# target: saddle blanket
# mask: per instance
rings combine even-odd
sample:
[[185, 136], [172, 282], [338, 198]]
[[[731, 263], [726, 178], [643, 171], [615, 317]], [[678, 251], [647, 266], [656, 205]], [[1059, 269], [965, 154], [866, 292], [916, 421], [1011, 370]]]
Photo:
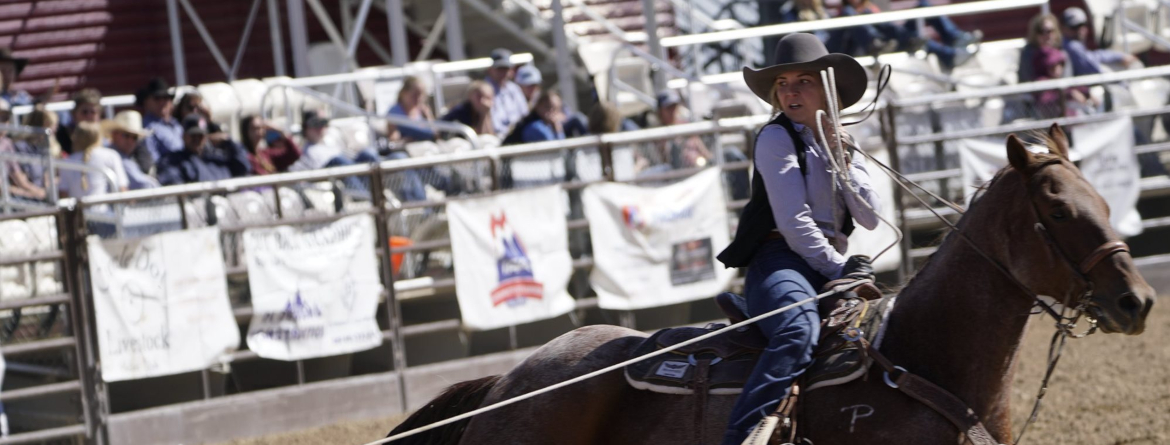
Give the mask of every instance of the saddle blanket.
[[[637, 389], [669, 394], [694, 394], [698, 391], [719, 395], [739, 394], [751, 373], [768, 341], [755, 326], [749, 326], [627, 366], [624, 372], [627, 382]], [[886, 296], [874, 301], [854, 296], [837, 301], [835, 309], [822, 321], [821, 337], [814, 352], [814, 360], [801, 379], [802, 392], [851, 382], [865, 374], [872, 363], [858, 339], [864, 338], [876, 347], [881, 344], [884, 323], [897, 297]], [[663, 329], [644, 340], [632, 353], [635, 358], [691, 339], [726, 326], [722, 324], [713, 324], [703, 328], [687, 327]]]

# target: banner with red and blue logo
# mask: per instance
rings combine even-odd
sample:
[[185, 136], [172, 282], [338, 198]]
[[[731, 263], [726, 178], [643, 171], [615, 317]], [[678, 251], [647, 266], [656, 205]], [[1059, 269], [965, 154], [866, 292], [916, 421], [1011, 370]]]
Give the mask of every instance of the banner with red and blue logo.
[[487, 197], [449, 202], [447, 209], [454, 262], [457, 296], [464, 326], [469, 329], [484, 330], [516, 325], [560, 316], [574, 309], [576, 303], [567, 292], [567, 284], [572, 272], [572, 261], [569, 253], [564, 198], [560, 187], [553, 186], [512, 192]]
[[728, 212], [719, 170], [713, 167], [673, 185], [661, 187], [645, 187], [616, 183], [605, 183], [588, 186], [582, 196], [585, 214], [589, 222], [595, 263], [589, 279], [598, 296], [599, 306], [604, 309], [629, 310], [668, 305], [712, 297], [727, 288], [735, 274], [735, 270], [723, 268], [714, 256], [730, 243]]

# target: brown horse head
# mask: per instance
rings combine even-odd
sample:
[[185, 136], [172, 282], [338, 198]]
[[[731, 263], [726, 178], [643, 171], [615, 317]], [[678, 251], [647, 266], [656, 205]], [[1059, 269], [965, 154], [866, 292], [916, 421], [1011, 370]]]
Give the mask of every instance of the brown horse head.
[[1107, 204], [1069, 159], [1068, 138], [1057, 125], [1053, 125], [1047, 134], [1049, 153], [1031, 153], [1016, 135], [1008, 136], [1007, 151], [1010, 167], [1003, 172], [1002, 179], [1022, 182], [1029, 205], [1012, 206], [1017, 227], [1028, 227], [1008, 238], [1013, 247], [1009, 249], [1008, 266], [1028, 286], [1037, 293], [1054, 297], [1064, 305], [1076, 307], [1087, 294], [1087, 310], [1096, 318], [1103, 332], [1121, 332], [1135, 336], [1144, 330], [1146, 318], [1155, 301], [1155, 293], [1139, 273], [1129, 252], [1121, 249], [1120, 239], [1110, 224], [1110, 211]]

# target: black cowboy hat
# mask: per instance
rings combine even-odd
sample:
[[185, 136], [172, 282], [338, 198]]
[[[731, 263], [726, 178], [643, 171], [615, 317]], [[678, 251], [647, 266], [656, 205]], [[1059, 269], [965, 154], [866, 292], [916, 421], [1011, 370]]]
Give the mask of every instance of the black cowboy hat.
[[141, 106], [147, 97], [167, 97], [173, 99], [174, 94], [168, 91], [170, 88], [166, 80], [160, 77], [155, 77], [150, 80], [146, 86], [135, 93], [137, 103]]
[[27, 64], [28, 60], [27, 58], [22, 58], [14, 57], [10, 48], [0, 48], [0, 62], [14, 62], [16, 74], [19, 75]]
[[746, 84], [756, 95], [768, 103], [772, 103], [770, 95], [777, 76], [783, 72], [796, 71], [818, 72], [830, 67], [834, 68], [835, 82], [842, 108], [846, 108], [860, 100], [864, 95], [868, 82], [867, 72], [852, 56], [838, 53], [829, 53], [823, 43], [814, 35], [803, 33], [795, 33], [784, 37], [778, 43], [775, 50], [775, 59], [779, 63], [762, 69], [743, 68], [743, 73]]

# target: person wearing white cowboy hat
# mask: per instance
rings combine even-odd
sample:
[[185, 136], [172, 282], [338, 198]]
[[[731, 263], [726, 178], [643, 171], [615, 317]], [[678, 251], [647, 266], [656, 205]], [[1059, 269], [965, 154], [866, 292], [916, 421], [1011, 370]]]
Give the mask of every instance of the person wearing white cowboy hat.
[[[109, 144], [120, 156], [129, 182], [130, 190], [158, 187], [159, 181], [145, 173], [153, 164], [150, 154], [141, 141], [151, 133], [143, 128], [141, 115], [135, 110], [125, 110], [116, 114], [114, 118], [102, 122], [102, 131]], [[146, 169], [142, 168], [143, 162], [148, 162]]]
[[[754, 153], [755, 171], [750, 200], [743, 210], [734, 240], [717, 258], [728, 267], [747, 267], [744, 289], [747, 316], [756, 316], [812, 297], [829, 281], [844, 277], [862, 277], [873, 273], [867, 257], [843, 257], [854, 222], [872, 231], [876, 226], [881, 205], [865, 170], [861, 155], [849, 156], [857, 148], [850, 137], [843, 133], [845, 157], [855, 194], [834, 187], [830, 164], [830, 150], [814, 136], [818, 109], [829, 113], [827, 104], [834, 100], [843, 109], [861, 100], [868, 85], [867, 71], [853, 58], [843, 54], [830, 54], [818, 37], [800, 32], [780, 39], [775, 50], [777, 64], [759, 69], [743, 68], [743, 74], [748, 87], [778, 113], [757, 135]], [[772, 413], [786, 396], [794, 378], [812, 363], [812, 350], [819, 336], [820, 319], [815, 302], [761, 321], [757, 324], [770, 341], [732, 410], [723, 444], [740, 444], [765, 414]], [[827, 98], [820, 72], [833, 67], [838, 98]], [[825, 134], [835, 134], [831, 124], [825, 119]]]

